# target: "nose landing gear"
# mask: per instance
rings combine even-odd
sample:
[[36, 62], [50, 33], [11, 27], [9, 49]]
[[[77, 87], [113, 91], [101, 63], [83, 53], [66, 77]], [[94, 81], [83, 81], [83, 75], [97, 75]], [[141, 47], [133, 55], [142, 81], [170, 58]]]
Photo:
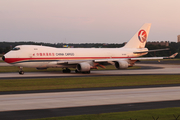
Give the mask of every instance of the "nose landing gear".
[[19, 73], [21, 75], [23, 75], [24, 74], [23, 67], [18, 67], [20, 68]]

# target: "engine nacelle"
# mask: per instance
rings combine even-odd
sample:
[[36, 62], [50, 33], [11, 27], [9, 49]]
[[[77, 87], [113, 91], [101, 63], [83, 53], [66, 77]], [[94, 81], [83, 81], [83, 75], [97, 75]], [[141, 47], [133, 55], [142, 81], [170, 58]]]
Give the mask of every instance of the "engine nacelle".
[[78, 71], [82, 72], [86, 72], [90, 71], [91, 66], [90, 65], [90, 64], [86, 62], [84, 62], [77, 64], [77, 67], [76, 67]]
[[115, 67], [118, 69], [124, 69], [128, 68], [128, 62], [126, 61], [116, 61], [115, 63]]

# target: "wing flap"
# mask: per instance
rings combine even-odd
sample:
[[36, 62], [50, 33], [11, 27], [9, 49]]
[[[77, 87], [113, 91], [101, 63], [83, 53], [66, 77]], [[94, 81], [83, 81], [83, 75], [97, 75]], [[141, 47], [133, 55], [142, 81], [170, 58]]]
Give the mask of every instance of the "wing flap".
[[117, 59], [97, 59], [93, 61], [96, 62], [109, 62], [122, 60], [128, 60], [128, 58], [124, 59], [126, 58], [121, 58]]
[[76, 64], [84, 62], [89, 62], [94, 60], [67, 60], [63, 61], [65, 60], [61, 61], [62, 60], [58, 61], [57, 60], [57, 64]]

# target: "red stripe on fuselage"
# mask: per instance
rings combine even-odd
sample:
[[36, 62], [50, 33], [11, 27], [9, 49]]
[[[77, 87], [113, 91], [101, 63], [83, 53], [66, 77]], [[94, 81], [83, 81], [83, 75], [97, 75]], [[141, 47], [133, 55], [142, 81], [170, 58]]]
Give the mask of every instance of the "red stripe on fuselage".
[[52, 58], [7, 58], [6, 57], [5, 62], [10, 63], [14, 63], [23, 61], [34, 60], [80, 60], [95, 59], [112, 59], [116, 58], [114, 59], [119, 58], [133, 58], [131, 57], [56, 57]]

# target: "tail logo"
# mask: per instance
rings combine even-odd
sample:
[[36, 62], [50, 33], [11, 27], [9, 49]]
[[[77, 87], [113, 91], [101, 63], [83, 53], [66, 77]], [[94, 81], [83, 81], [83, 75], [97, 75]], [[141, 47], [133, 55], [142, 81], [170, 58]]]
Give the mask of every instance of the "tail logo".
[[147, 39], [147, 34], [145, 30], [140, 30], [138, 34], [138, 37], [141, 43], [144, 43]]

